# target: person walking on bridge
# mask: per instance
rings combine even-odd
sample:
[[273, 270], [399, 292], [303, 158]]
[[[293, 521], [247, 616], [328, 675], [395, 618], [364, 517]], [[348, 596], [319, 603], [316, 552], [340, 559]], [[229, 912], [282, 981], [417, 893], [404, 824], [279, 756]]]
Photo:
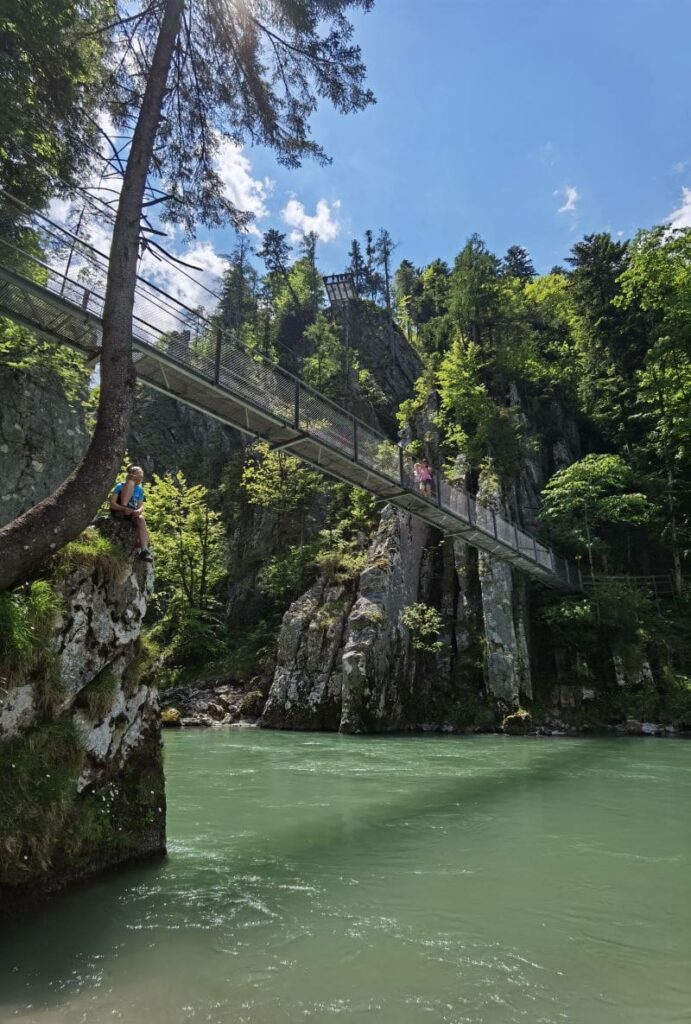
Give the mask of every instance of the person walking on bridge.
[[414, 474], [417, 487], [421, 494], [428, 498], [432, 497], [433, 474], [427, 458], [423, 457], [419, 462], [415, 463], [414, 468]]

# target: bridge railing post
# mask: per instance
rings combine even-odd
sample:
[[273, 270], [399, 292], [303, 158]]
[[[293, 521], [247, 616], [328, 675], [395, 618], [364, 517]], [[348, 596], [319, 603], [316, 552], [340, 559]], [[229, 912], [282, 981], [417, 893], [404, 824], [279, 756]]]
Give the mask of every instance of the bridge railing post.
[[216, 333], [215, 366], [214, 371], [214, 381], [216, 385], [219, 385], [220, 381], [221, 357], [222, 347], [222, 329], [218, 327]]
[[400, 444], [398, 448], [399, 464], [399, 473], [400, 485], [402, 490], [406, 489], [406, 484], [404, 478], [404, 457], [403, 448]]
[[300, 385], [298, 380], [295, 381], [294, 406], [294, 428], [299, 431], [300, 425]]
[[353, 417], [353, 457], [355, 462], [358, 462], [358, 443], [357, 420]]
[[493, 535], [495, 539], [498, 539], [497, 526], [496, 515], [496, 511], [493, 509], [491, 509], [491, 518]]

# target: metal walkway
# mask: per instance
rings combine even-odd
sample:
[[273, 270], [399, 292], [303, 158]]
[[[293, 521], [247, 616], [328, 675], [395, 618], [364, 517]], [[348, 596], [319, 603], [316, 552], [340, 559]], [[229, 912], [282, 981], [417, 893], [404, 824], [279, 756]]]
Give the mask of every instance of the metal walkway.
[[[514, 524], [478, 502], [465, 490], [452, 485], [437, 472], [433, 498], [422, 496], [414, 485], [413, 465], [400, 446], [261, 355], [245, 349], [214, 327], [212, 322], [140, 277], [135, 302], [132, 342], [137, 375], [141, 382], [229, 425], [266, 440], [272, 447], [286, 449], [334, 478], [362, 488], [435, 526], [448, 536], [461, 537], [470, 544], [508, 562], [551, 588], [569, 592], [583, 589], [578, 568]], [[77, 350], [94, 363], [98, 360], [106, 263], [106, 257], [36, 214], [30, 225], [41, 232], [43, 246], [56, 251], [56, 237], [63, 247], [56, 252], [65, 264], [65, 247], [72, 248], [68, 274], [0, 239], [0, 313], [54, 341]]]

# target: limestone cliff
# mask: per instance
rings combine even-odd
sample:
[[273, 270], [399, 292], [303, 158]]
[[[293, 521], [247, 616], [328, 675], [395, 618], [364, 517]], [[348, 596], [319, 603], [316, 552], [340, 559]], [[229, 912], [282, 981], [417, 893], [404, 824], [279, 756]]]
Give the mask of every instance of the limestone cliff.
[[[322, 579], [291, 606], [284, 618], [278, 644], [278, 655], [262, 724], [274, 727], [331, 728], [354, 732], [413, 728], [462, 728], [497, 725], [508, 711], [533, 696], [533, 638], [537, 626], [532, 603], [534, 588], [508, 564], [469, 547], [459, 537], [449, 541], [419, 521], [388, 506], [369, 549], [365, 569], [351, 587], [329, 588]], [[489, 470], [479, 475], [477, 514], [489, 520], [493, 510], [515, 519], [526, 529], [536, 530], [540, 491], [551, 474], [579, 456], [578, 431], [563, 408], [550, 408], [551, 431], [534, 423], [514, 396], [526, 435], [533, 438], [525, 450], [512, 486], [502, 486]], [[438, 610], [441, 617], [440, 650], [434, 654], [417, 650], [401, 620], [402, 610], [418, 602]], [[439, 463], [433, 395], [404, 440], [422, 444], [433, 463]], [[557, 663], [548, 668], [553, 683], [560, 682]], [[463, 479], [463, 465], [456, 472]]]
[[34, 897], [119, 863], [165, 851], [165, 807], [157, 690], [146, 677], [140, 630], [153, 584], [152, 567], [132, 561], [130, 525], [106, 521], [88, 530], [76, 546], [68, 546], [48, 570], [57, 613], [44, 640], [42, 658], [23, 673], [15, 666], [4, 666], [0, 708], [0, 853], [0, 912], [9, 912]]
[[352, 584], [329, 584], [322, 579], [292, 605], [284, 617], [278, 644], [277, 661], [261, 725], [271, 727], [338, 730], [345, 732], [383, 732], [426, 723], [437, 715], [448, 692], [448, 679], [439, 671], [438, 658], [416, 651], [400, 615], [411, 604], [433, 600], [439, 569], [439, 537], [425, 524], [388, 505], [382, 513], [380, 525], [367, 554], [366, 566]]
[[47, 370], [39, 375], [0, 365], [0, 525], [5, 524], [52, 492], [72, 470], [82, 456], [88, 441], [83, 408], [67, 399], [63, 383], [58, 374]]

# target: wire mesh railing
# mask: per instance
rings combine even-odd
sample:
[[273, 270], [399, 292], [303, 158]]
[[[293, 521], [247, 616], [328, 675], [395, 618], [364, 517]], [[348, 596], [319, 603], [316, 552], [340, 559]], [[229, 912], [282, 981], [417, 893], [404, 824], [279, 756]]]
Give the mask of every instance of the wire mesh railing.
[[[446, 516], [472, 531], [471, 542], [502, 557], [519, 557], [522, 567], [543, 578], [552, 577], [573, 588], [580, 589], [579, 568], [559, 556], [541, 542], [435, 470], [428, 481], [421, 476], [420, 467], [396, 443], [260, 353], [243, 347], [228, 331], [221, 330], [213, 320], [160, 290], [155, 284], [139, 276], [135, 296], [132, 332], [134, 346], [178, 367], [310, 439], [325, 448], [417, 498], [415, 510], [422, 514], [426, 506], [442, 513], [442, 529]], [[67, 233], [60, 239], [60, 229], [53, 224], [48, 232], [61, 264], [53, 265], [27, 250], [18, 258], [16, 241], [0, 239], [0, 263], [13, 273], [0, 283], [0, 307], [9, 315], [23, 316], [28, 302], [31, 306], [31, 316], [68, 343], [83, 344], [85, 329], [94, 334], [104, 312], [107, 257]], [[11, 275], [23, 277], [31, 287], [29, 299]], [[66, 262], [64, 252], [69, 240], [72, 253]], [[46, 233], [45, 225], [39, 224], [34, 231]]]

